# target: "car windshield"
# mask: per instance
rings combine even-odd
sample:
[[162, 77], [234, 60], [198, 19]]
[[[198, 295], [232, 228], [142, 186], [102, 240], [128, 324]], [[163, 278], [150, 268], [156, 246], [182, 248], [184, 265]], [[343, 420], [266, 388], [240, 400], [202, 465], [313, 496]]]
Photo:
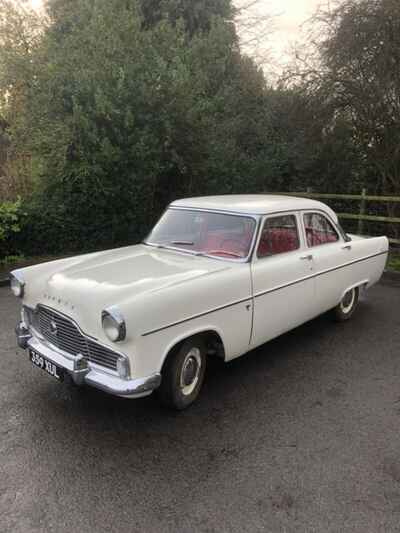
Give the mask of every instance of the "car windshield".
[[233, 259], [242, 259], [248, 256], [256, 225], [255, 219], [246, 216], [191, 210], [184, 210], [171, 208], [166, 211], [147, 238], [143, 243], [155, 246], [180, 249], [203, 255], [210, 255]]

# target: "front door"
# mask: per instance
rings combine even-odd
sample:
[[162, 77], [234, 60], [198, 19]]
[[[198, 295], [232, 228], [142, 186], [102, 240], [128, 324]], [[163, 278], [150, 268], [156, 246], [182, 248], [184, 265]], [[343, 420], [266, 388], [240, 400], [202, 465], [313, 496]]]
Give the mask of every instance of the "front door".
[[252, 265], [252, 274], [254, 301], [254, 309], [253, 328], [251, 344], [257, 346], [297, 326], [315, 316], [316, 312], [315, 299], [315, 280], [313, 276], [314, 264], [310, 253], [307, 249], [301, 226], [300, 214], [294, 212], [267, 216], [263, 222], [263, 226]]

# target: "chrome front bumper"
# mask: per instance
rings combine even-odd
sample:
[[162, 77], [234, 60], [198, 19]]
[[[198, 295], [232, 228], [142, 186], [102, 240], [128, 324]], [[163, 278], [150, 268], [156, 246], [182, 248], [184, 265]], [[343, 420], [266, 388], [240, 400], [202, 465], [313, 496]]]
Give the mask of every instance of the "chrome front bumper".
[[32, 349], [52, 362], [61, 367], [69, 374], [76, 385], [82, 385], [86, 384], [111, 394], [128, 398], [140, 398], [148, 395], [161, 384], [161, 374], [155, 374], [144, 378], [128, 379], [123, 379], [118, 376], [103, 371], [89, 363], [82, 369], [82, 356], [78, 355], [74, 356], [53, 347], [33, 336], [21, 321], [16, 328], [17, 345], [23, 349]]

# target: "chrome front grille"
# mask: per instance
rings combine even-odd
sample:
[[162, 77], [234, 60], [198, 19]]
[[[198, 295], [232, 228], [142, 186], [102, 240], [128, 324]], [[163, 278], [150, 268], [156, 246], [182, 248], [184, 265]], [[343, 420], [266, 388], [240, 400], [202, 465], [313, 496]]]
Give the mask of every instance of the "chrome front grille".
[[41, 334], [47, 341], [62, 350], [72, 355], [82, 354], [89, 361], [97, 364], [112, 370], [117, 370], [117, 362], [119, 355], [111, 350], [83, 335], [72, 320], [46, 307], [38, 306], [36, 315], [36, 323]]

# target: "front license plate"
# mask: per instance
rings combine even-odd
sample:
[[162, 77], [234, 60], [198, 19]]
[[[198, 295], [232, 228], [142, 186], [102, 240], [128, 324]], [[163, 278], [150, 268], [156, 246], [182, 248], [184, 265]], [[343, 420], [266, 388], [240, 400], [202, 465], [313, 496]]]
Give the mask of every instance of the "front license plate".
[[51, 361], [50, 361], [40, 354], [30, 348], [29, 352], [29, 356], [32, 363], [36, 366], [47, 372], [50, 375], [63, 382], [64, 376], [64, 370], [60, 367]]

